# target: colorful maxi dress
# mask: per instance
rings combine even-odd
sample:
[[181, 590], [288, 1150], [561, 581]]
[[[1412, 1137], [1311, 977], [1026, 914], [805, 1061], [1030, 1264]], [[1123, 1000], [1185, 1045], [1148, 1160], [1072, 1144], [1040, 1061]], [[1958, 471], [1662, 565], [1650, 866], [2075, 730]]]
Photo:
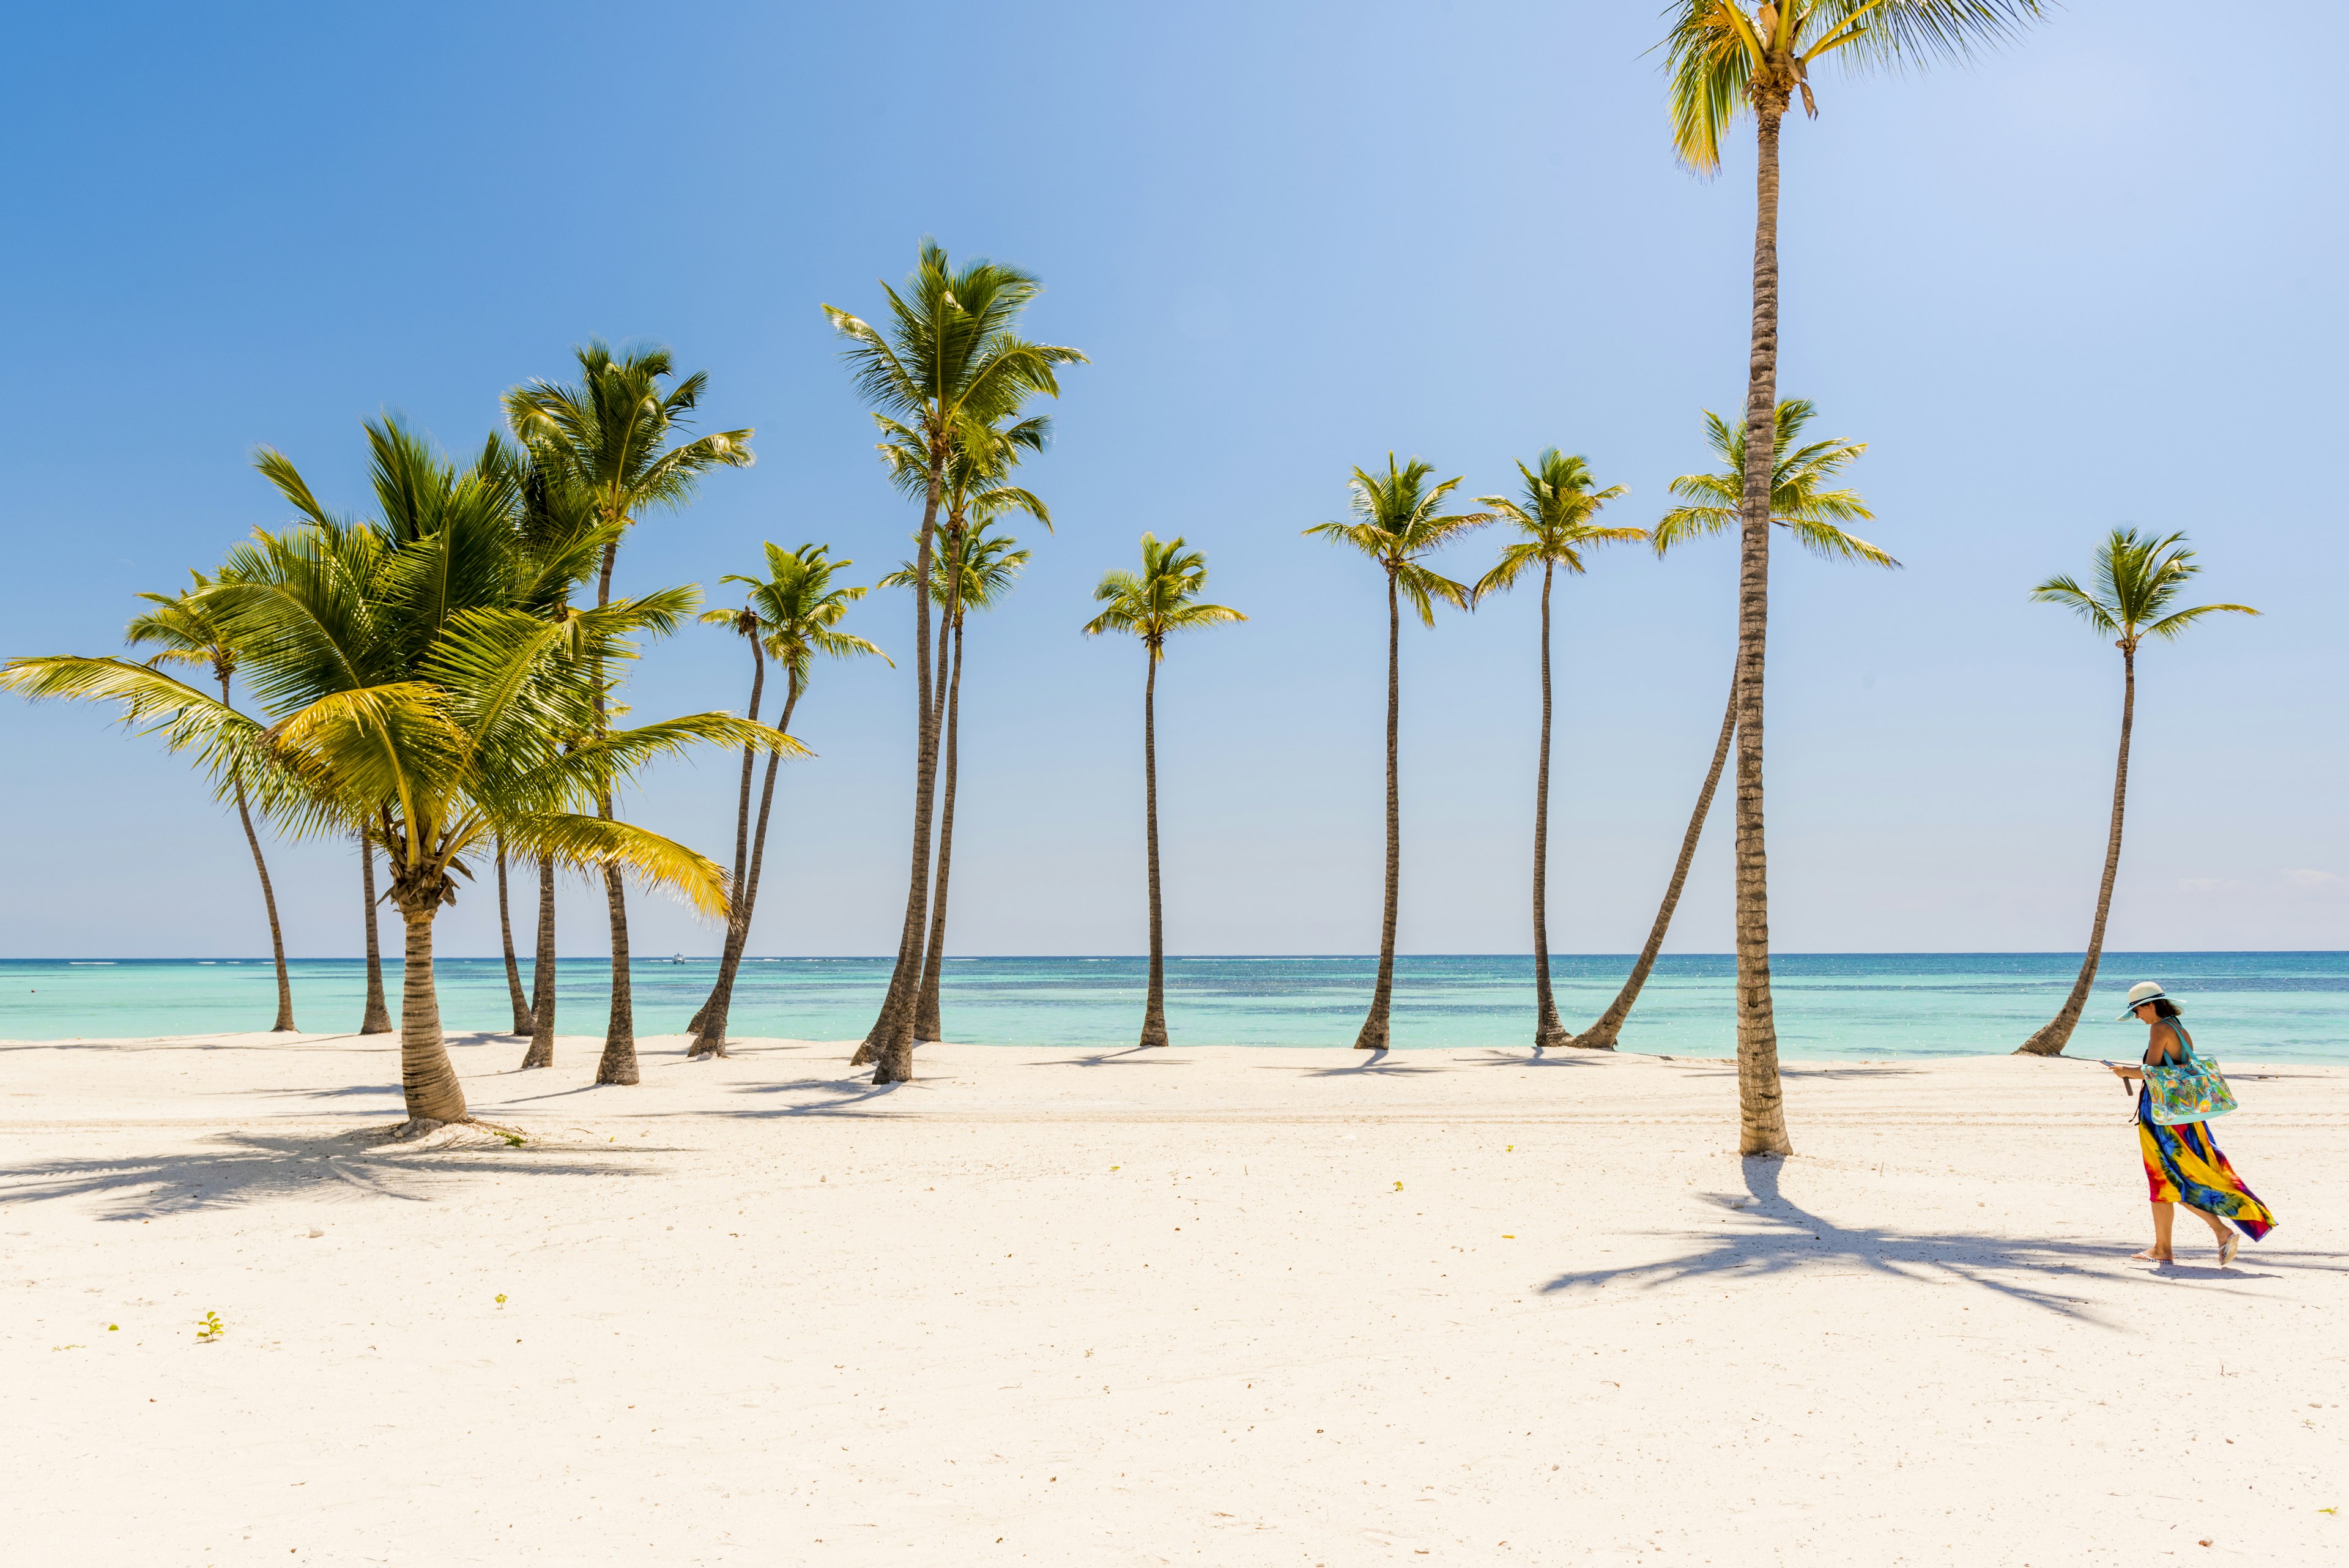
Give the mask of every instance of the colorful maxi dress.
[[[2141, 1155], [2151, 1201], [2179, 1203], [2232, 1221], [2242, 1233], [2255, 1241], [2264, 1237], [2276, 1224], [2272, 1213], [2239, 1178], [2211, 1136], [2207, 1122], [2161, 1126], [2153, 1119], [2148, 1089], [2140, 1088], [2137, 1116]], [[2190, 1054], [2190, 1037], [2177, 1030], [2180, 1044]]]

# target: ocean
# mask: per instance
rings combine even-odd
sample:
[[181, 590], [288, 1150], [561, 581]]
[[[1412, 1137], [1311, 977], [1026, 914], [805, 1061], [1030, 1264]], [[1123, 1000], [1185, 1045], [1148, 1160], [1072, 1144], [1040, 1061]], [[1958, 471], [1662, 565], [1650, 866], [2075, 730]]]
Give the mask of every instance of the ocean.
[[[2059, 1006], [2080, 960], [2064, 954], [1785, 954], [1773, 958], [1781, 1054], [1791, 1061], [2009, 1053]], [[2349, 954], [2339, 952], [2108, 953], [2071, 1054], [2119, 1055], [2138, 1049], [2141, 1031], [2110, 1023], [2130, 982], [2155, 978], [2181, 1003], [2199, 1045], [2219, 1059], [2349, 1063]], [[0, 960], [0, 1039], [17, 1041], [204, 1033], [267, 1028], [274, 1014], [274, 985], [268, 960]], [[1376, 962], [1369, 957], [1186, 957], [1167, 961], [1167, 1012], [1175, 1044], [1350, 1045], [1367, 1003]], [[1130, 1044], [1138, 1033], [1147, 962], [1132, 957], [949, 959], [943, 975], [942, 1018], [949, 1039], [979, 1044], [1081, 1047]], [[1406, 956], [1398, 960], [1392, 1028], [1397, 1048], [1526, 1046], [1532, 1032], [1532, 962], [1526, 956]], [[809, 1039], [858, 1039], [869, 1027], [888, 976], [885, 958], [750, 958], [737, 982], [731, 1033]], [[1622, 1050], [1692, 1056], [1725, 1056], [1734, 1050], [1733, 960], [1727, 955], [1672, 955], [1661, 960], [1619, 1039]], [[639, 1034], [680, 1033], [715, 977], [715, 959], [638, 961], [631, 974]], [[451, 1031], [502, 1031], [512, 1022], [502, 960], [443, 959], [436, 964], [444, 1027]], [[355, 1029], [365, 992], [361, 961], [308, 959], [291, 964], [297, 1023], [313, 1033]], [[1553, 986], [1568, 1028], [1582, 1027], [1610, 1000], [1631, 961], [1628, 956], [1553, 956]], [[570, 958], [558, 962], [558, 1031], [601, 1035], [609, 1008], [608, 961]], [[400, 968], [387, 961], [387, 990], [397, 1012]]]

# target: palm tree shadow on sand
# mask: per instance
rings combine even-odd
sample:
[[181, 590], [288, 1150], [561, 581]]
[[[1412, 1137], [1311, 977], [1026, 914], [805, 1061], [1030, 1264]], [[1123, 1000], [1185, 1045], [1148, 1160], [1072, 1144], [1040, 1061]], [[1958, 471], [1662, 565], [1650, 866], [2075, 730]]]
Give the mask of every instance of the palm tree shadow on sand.
[[[1541, 1294], [1627, 1283], [1650, 1288], [1728, 1276], [1747, 1277], [1827, 1266], [1843, 1272], [1857, 1269], [1910, 1282], [1951, 1278], [2067, 1317], [2105, 1327], [2122, 1326], [2054, 1282], [2060, 1276], [2107, 1278], [2125, 1261], [2126, 1251], [2110, 1243], [2010, 1240], [1978, 1234], [1907, 1232], [1890, 1228], [1839, 1226], [1801, 1208], [1780, 1191], [1782, 1160], [1752, 1158], [1744, 1162], [1747, 1196], [1715, 1199], [1764, 1223], [1762, 1229], [1713, 1236], [1705, 1248], [1662, 1262], [1562, 1273], [1540, 1287]], [[2340, 1272], [2344, 1261], [2332, 1253], [2269, 1252], [2255, 1260], [2244, 1256], [2229, 1271], [2182, 1264], [2161, 1268], [2158, 1276], [2173, 1281], [2205, 1276], [2215, 1282], [2272, 1278], [2278, 1263]]]
[[97, 1199], [105, 1206], [99, 1218], [115, 1221], [149, 1220], [297, 1199], [344, 1200], [358, 1196], [429, 1202], [474, 1173], [616, 1177], [642, 1174], [617, 1156], [664, 1152], [638, 1146], [599, 1160], [560, 1157], [491, 1145], [399, 1149], [374, 1133], [320, 1138], [223, 1133], [208, 1140], [212, 1147], [198, 1152], [116, 1158], [56, 1158], [0, 1166], [0, 1206], [80, 1198]]

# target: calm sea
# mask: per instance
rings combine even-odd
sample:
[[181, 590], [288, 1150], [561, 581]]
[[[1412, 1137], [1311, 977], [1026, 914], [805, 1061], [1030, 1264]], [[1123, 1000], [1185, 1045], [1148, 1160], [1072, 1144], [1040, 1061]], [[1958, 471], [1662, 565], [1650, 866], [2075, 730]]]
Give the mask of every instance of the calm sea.
[[[2006, 1053], [2054, 1012], [2077, 970], [2078, 959], [2059, 954], [1780, 955], [1773, 961], [1781, 1051], [1789, 1059]], [[2221, 1058], [2349, 1062], [2349, 954], [2336, 952], [2108, 954], [2074, 1054], [2117, 1054], [2130, 1050], [2137, 1032], [2107, 1023], [2133, 981], [2156, 978], [2186, 1007], [2199, 1044]], [[250, 960], [0, 961], [0, 1039], [30, 1040], [199, 1033], [267, 1028], [275, 994], [269, 961]], [[1374, 961], [1350, 957], [1182, 958], [1167, 962], [1168, 1017], [1176, 1044], [1350, 1045], [1370, 993]], [[1128, 1044], [1137, 1034], [1147, 968], [1141, 958], [953, 959], [945, 971], [941, 1012], [949, 1039], [984, 1044], [1081, 1046]], [[1520, 1046], [1529, 1043], [1533, 989], [1527, 957], [1404, 957], [1399, 961], [1392, 1028], [1399, 1047]], [[822, 1039], [859, 1038], [869, 1026], [888, 975], [885, 959], [752, 959], [739, 979], [732, 1026], [738, 1034]], [[1663, 958], [1620, 1038], [1625, 1050], [1723, 1056], [1733, 1051], [1733, 960], [1723, 954]], [[678, 1033], [706, 993], [717, 964], [707, 960], [638, 961], [632, 981], [639, 1033]], [[364, 966], [357, 960], [303, 960], [292, 965], [297, 1023], [311, 1032], [355, 1028], [364, 998]], [[436, 965], [445, 1026], [452, 1030], [502, 1030], [512, 1020], [502, 961], [455, 959]], [[1609, 1001], [1630, 966], [1629, 957], [1554, 957], [1554, 986], [1568, 1028], [1582, 1026]], [[607, 961], [579, 958], [558, 964], [558, 1027], [564, 1033], [601, 1034], [609, 1005]], [[398, 1005], [398, 965], [386, 963], [392, 1006]]]

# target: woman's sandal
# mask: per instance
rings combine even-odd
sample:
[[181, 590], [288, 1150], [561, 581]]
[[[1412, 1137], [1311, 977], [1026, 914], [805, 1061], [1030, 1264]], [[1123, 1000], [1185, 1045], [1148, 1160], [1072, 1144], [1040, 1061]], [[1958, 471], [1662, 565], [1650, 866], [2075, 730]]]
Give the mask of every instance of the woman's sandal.
[[2230, 1234], [2222, 1241], [2220, 1246], [2220, 1267], [2224, 1268], [2230, 1267], [2240, 1249], [2240, 1236]]

